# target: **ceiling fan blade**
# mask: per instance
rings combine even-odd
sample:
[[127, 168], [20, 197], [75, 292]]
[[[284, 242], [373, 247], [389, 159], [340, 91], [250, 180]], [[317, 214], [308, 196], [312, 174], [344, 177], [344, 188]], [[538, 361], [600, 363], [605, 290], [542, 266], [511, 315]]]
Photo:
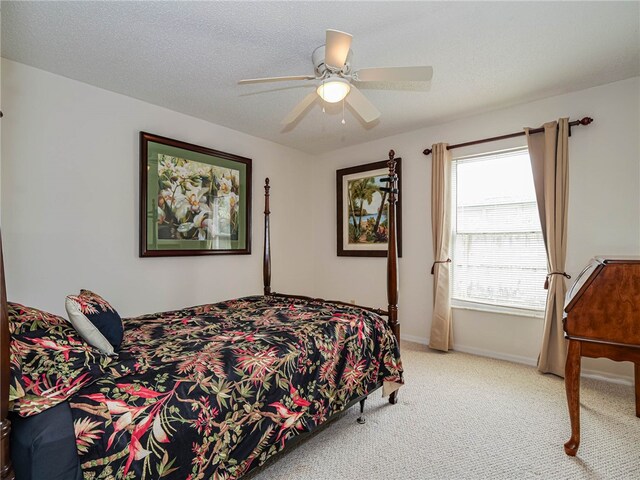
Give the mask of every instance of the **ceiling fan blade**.
[[352, 40], [352, 35], [340, 31], [328, 29], [326, 32], [325, 57], [325, 65], [337, 69], [341, 69], [344, 65], [348, 55]]
[[247, 79], [238, 81], [238, 84], [242, 85], [245, 84], [261, 83], [282, 81], [303, 80], [315, 80], [316, 76], [302, 75], [297, 76], [288, 76], [274, 77], [270, 77], [251, 79]]
[[309, 106], [319, 98], [315, 91], [306, 96], [303, 100], [296, 105], [284, 118], [280, 123], [284, 126], [288, 125], [294, 122]]
[[355, 73], [358, 82], [364, 82], [373, 81], [382, 82], [412, 82], [421, 81], [426, 82], [431, 80], [433, 76], [433, 68], [430, 66], [417, 66], [413, 67], [395, 67], [367, 68], [359, 70]]
[[381, 114], [378, 110], [355, 86], [351, 85], [350, 92], [344, 99], [362, 119], [365, 123], [369, 123], [380, 117]]

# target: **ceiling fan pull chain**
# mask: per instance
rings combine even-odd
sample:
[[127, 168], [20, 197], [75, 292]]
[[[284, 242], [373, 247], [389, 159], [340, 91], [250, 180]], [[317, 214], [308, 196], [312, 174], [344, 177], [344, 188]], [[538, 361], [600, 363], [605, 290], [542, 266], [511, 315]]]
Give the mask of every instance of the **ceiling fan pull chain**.
[[345, 101], [343, 97], [342, 104], [342, 119], [341, 123], [344, 125], [346, 124], [344, 113], [345, 109]]

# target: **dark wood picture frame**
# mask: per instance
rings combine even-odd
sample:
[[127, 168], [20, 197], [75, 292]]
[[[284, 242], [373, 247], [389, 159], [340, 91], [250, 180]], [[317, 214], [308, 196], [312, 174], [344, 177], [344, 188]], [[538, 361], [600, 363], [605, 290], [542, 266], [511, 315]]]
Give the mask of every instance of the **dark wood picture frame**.
[[[386, 169], [388, 161], [382, 161], [369, 163], [337, 170], [336, 175], [337, 209], [337, 256], [343, 256], [366, 257], [386, 257], [388, 249], [386, 245], [382, 246], [378, 249], [357, 250], [345, 249], [343, 240], [345, 220], [344, 218], [343, 189], [343, 180], [345, 176], [355, 174]], [[402, 257], [402, 205], [401, 158], [395, 158], [396, 165], [397, 185], [398, 192], [397, 195], [397, 208], [396, 219], [398, 256]]]
[[[238, 255], [251, 254], [251, 227], [252, 159], [181, 141], [144, 132], [140, 132], [140, 238], [139, 253], [140, 257], [195, 256], [200, 255], [226, 255], [233, 254]], [[147, 227], [148, 207], [148, 185], [149, 177], [148, 173], [149, 167], [148, 159], [149, 151], [149, 142], [180, 149], [228, 161], [236, 162], [245, 166], [245, 196], [246, 208], [244, 216], [246, 220], [244, 227], [245, 237], [244, 248], [229, 249], [148, 249], [148, 231]]]

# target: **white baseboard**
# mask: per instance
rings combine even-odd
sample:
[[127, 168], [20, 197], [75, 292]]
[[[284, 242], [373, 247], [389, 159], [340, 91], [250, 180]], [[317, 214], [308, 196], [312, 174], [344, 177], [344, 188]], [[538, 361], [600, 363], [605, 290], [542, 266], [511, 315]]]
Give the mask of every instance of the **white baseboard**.
[[404, 340], [423, 345], [428, 345], [429, 343], [429, 339], [427, 338], [420, 337], [401, 333], [401, 340]]
[[599, 380], [606, 381], [612, 383], [633, 386], [634, 384], [634, 378], [631, 376], [621, 375], [595, 370], [588, 369], [586, 370], [582, 370], [581, 377], [586, 378]]
[[[522, 364], [535, 367], [537, 364], [537, 359], [528, 357], [515, 355], [472, 347], [460, 345], [454, 345], [453, 350], [460, 352]], [[581, 377], [586, 378], [600, 380], [618, 384], [631, 385], [635, 384], [632, 376], [621, 375], [595, 370], [587, 369], [583, 369], [581, 373]], [[427, 338], [404, 334], [401, 335], [402, 340], [405, 340], [423, 345], [429, 345], [429, 339]]]
[[537, 364], [537, 359], [535, 359], [523, 356], [509, 354], [466, 346], [460, 345], [454, 345], [454, 351], [457, 351], [480, 356], [503, 360], [535, 367]]

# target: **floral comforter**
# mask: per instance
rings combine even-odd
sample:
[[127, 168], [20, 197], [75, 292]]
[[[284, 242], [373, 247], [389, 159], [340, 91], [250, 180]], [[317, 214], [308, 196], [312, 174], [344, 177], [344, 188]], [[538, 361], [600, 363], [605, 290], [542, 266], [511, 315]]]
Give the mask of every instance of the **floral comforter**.
[[79, 454], [85, 479], [235, 479], [262, 464], [299, 433], [312, 429], [355, 399], [384, 382], [388, 392], [402, 385], [402, 370], [397, 343], [384, 318], [358, 308], [288, 298], [256, 296], [124, 320], [125, 336], [119, 357], [106, 376], [79, 391], [70, 401]]

